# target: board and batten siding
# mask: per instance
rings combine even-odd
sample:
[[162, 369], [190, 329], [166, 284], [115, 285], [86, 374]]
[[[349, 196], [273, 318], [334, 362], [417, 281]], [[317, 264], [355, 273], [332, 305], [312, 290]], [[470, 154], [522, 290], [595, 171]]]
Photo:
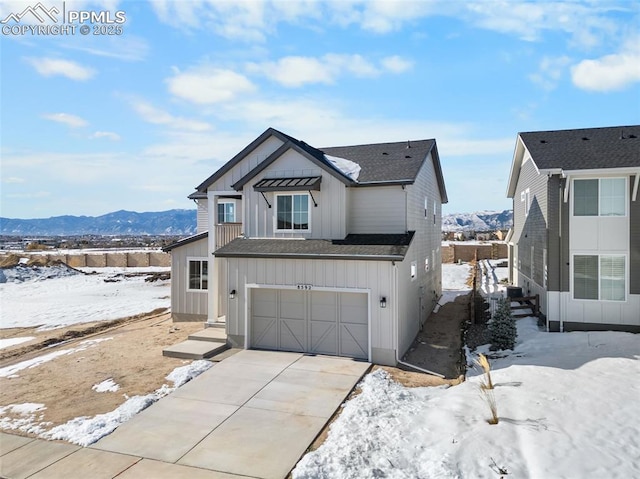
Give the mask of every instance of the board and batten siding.
[[417, 281], [423, 292], [423, 300], [420, 309], [420, 324], [424, 323], [437, 301], [442, 292], [441, 279], [441, 195], [431, 153], [429, 153], [422, 166], [413, 185], [406, 186], [407, 194], [407, 208], [408, 230], [416, 232], [413, 239], [411, 250], [415, 250], [415, 259], [417, 263]]
[[199, 199], [196, 201], [197, 205], [197, 234], [202, 233], [208, 231], [208, 204], [207, 199]]
[[[396, 343], [395, 328], [393, 324], [391, 303], [396, 300], [392, 297], [393, 264], [389, 261], [331, 260], [251, 258], [220, 258], [227, 263], [227, 289], [236, 289], [237, 295], [234, 300], [229, 300], [227, 315], [227, 332], [233, 345], [237, 347], [244, 347], [246, 332], [245, 327], [247, 314], [251, 317], [251, 301], [247, 296], [251, 290], [247, 285], [259, 285], [276, 289], [280, 287], [295, 287], [299, 284], [309, 285], [314, 289], [369, 291], [369, 296], [371, 317], [370, 322], [370, 335], [373, 360], [388, 364], [395, 355]], [[387, 298], [387, 308], [380, 308], [379, 302], [381, 297]]]
[[284, 143], [275, 136], [270, 136], [245, 157], [235, 165], [227, 172], [208, 187], [208, 192], [223, 191], [233, 191], [232, 186], [276, 150]]
[[[640, 295], [640, 190], [634, 202], [629, 194], [629, 220], [630, 224], [629, 239], [629, 264], [630, 262], [629, 279], [630, 283], [629, 288], [629, 293], [633, 295]], [[633, 192], [634, 183], [637, 175], [629, 177], [629, 191]], [[640, 310], [639, 315], [640, 318]]]
[[401, 234], [407, 232], [406, 199], [406, 192], [401, 186], [354, 187], [349, 189], [350, 203], [348, 233], [357, 234]]
[[208, 248], [207, 238], [201, 239], [174, 249], [171, 252], [171, 304], [172, 318], [176, 321], [205, 321], [207, 318], [207, 291], [188, 291], [188, 259], [193, 258], [197, 258], [208, 259], [207, 247]]
[[[346, 210], [348, 203], [346, 199], [347, 194], [345, 185], [332, 174], [317, 166], [294, 150], [289, 150], [265, 169], [244, 187], [244, 204], [246, 218], [245, 227], [245, 233], [250, 237], [296, 238], [323, 239], [343, 239], [346, 235]], [[275, 232], [276, 198], [278, 192], [266, 192], [264, 198], [260, 192], [255, 191], [251, 185], [264, 178], [303, 177], [306, 176], [322, 176], [320, 191], [310, 191], [313, 198], [309, 198], [310, 222], [310, 232]], [[307, 194], [303, 191], [287, 192], [283, 190], [282, 194]]]

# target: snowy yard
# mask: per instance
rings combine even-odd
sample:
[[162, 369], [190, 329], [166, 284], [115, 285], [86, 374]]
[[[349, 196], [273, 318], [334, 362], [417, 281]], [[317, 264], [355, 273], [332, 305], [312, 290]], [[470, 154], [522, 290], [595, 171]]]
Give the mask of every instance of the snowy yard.
[[[481, 392], [481, 370], [469, 369], [466, 382], [454, 387], [407, 388], [392, 381], [384, 370], [378, 370], [362, 379], [360, 394], [344, 405], [341, 414], [331, 427], [328, 438], [320, 448], [302, 458], [292, 473], [295, 479], [347, 478], [500, 478], [636, 478], [640, 477], [640, 415], [638, 409], [640, 394], [640, 335], [612, 332], [545, 333], [538, 329], [535, 318], [518, 319], [518, 341], [514, 351], [501, 352], [491, 361], [499, 423], [493, 426], [486, 421], [492, 416]], [[443, 288], [451, 290], [450, 295], [463, 285], [468, 265], [444, 265], [443, 270]], [[488, 353], [488, 347], [473, 353]]]

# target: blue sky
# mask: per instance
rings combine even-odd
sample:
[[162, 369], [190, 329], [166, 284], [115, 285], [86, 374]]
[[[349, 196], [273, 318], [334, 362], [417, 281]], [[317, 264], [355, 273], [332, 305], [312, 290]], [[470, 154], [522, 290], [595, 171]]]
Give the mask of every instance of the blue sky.
[[[1, 216], [16, 218], [33, 218], [63, 215], [98, 215], [120, 209], [148, 211], [195, 207], [186, 197], [192, 189], [271, 125], [316, 147], [436, 138], [449, 198], [444, 213], [510, 209], [505, 190], [517, 132], [524, 131], [640, 124], [640, 3], [629, 0], [568, 2], [450, 1], [215, 1], [110, 1], [66, 1], [65, 11], [125, 13], [120, 35], [40, 35], [5, 33], [0, 36], [1, 170]], [[0, 20], [38, 2], [0, 1]], [[44, 8], [63, 8], [62, 2], [42, 0]], [[21, 19], [19, 24], [38, 24], [30, 14]]]

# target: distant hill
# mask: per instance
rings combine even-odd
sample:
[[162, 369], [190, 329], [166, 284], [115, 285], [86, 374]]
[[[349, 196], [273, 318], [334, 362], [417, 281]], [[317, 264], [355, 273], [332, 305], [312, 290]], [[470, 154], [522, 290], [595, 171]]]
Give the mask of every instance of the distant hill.
[[95, 217], [89, 216], [62, 216], [40, 219], [20, 219], [0, 218], [0, 234], [16, 236], [60, 236], [93, 235], [188, 235], [196, 234], [196, 210], [175, 209], [161, 212], [148, 212], [140, 213], [122, 210]]
[[513, 223], [513, 215], [512, 210], [505, 210], [501, 212], [491, 211], [483, 211], [472, 213], [456, 213], [443, 216], [442, 227], [442, 231], [491, 231], [508, 229], [512, 227]]

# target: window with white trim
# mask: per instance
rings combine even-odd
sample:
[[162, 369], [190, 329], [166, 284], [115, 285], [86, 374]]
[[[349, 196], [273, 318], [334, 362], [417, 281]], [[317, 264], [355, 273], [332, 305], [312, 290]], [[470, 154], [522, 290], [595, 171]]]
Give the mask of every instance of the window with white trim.
[[310, 216], [310, 204], [308, 194], [281, 194], [276, 196], [276, 231], [308, 231], [310, 228], [309, 220]]
[[412, 280], [416, 278], [417, 272], [417, 261], [413, 261], [410, 266], [410, 275]]
[[235, 223], [235, 203], [229, 202], [219, 201], [217, 206], [218, 220], [218, 224], [227, 223]]
[[626, 257], [621, 255], [574, 255], [573, 280], [574, 289], [573, 294], [574, 299], [621, 301], [626, 300]]
[[627, 180], [624, 178], [601, 178], [599, 179], [574, 179], [573, 184], [573, 216], [626, 216], [626, 188]]
[[187, 290], [192, 291], [206, 291], [208, 288], [208, 259], [188, 259], [188, 267]]

